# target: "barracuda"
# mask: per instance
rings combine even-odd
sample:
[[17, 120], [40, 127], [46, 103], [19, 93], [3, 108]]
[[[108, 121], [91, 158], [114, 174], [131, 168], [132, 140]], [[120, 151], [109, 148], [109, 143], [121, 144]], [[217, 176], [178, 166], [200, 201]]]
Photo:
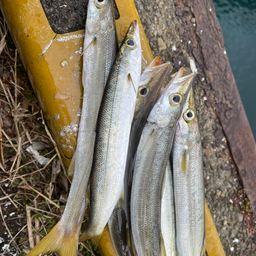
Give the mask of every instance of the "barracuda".
[[137, 21], [133, 21], [130, 27], [119, 51], [115, 62], [112, 68], [103, 99], [99, 116], [95, 148], [90, 185], [90, 204], [89, 221], [84, 232], [80, 238], [81, 242], [90, 238], [100, 236], [112, 213], [122, 191], [130, 132], [132, 122], [134, 114], [137, 93], [141, 72], [141, 51], [139, 25]]
[[173, 180], [171, 166], [170, 161], [168, 161], [162, 186], [161, 210], [161, 234], [162, 238], [161, 251], [161, 255], [164, 256], [177, 256], [176, 242], [175, 227], [175, 216], [174, 199], [173, 184]]
[[176, 125], [179, 118], [189, 90], [191, 86], [191, 81], [195, 75], [191, 74], [180, 79], [177, 74], [175, 78], [163, 89], [157, 102], [150, 113], [142, 133], [137, 152], [133, 177], [131, 197], [131, 215], [132, 239], [135, 246], [136, 254], [141, 256], [146, 255], [154, 255], [159, 256], [161, 252], [160, 214], [161, 208], [161, 191], [162, 183], [167, 163], [170, 153]]
[[192, 89], [185, 105], [181, 116], [178, 122], [175, 137], [173, 148], [173, 161], [174, 183], [175, 213], [176, 211], [176, 237], [178, 254], [181, 256], [200, 256], [205, 254], [205, 230], [204, 185], [203, 172], [202, 149], [199, 129], [193, 97], [193, 93]]
[[29, 256], [44, 254], [50, 252], [57, 252], [62, 256], [77, 256], [77, 251], [78, 237], [86, 206], [85, 197], [87, 186], [89, 180], [91, 169], [95, 139], [95, 133], [98, 114], [105, 86], [110, 70], [115, 58], [117, 41], [116, 43], [115, 26], [111, 0], [90, 0], [88, 6], [85, 35], [83, 57], [83, 68], [82, 79], [84, 90], [82, 111], [78, 137], [77, 141], [75, 169], [72, 183], [66, 207], [63, 215], [61, 219], [51, 231], [28, 255]]
[[130, 237], [129, 233], [130, 227], [130, 221], [128, 224], [130, 203], [130, 193], [132, 177], [132, 165], [133, 161], [139, 141], [140, 136], [146, 121], [146, 119], [152, 108], [156, 100], [162, 86], [172, 67], [169, 62], [161, 65], [161, 57], [156, 57], [150, 64], [143, 73], [140, 78], [140, 82], [137, 97], [133, 121], [130, 136], [126, 166], [124, 184], [124, 190], [108, 222], [110, 233], [117, 255], [133, 255], [130, 245]]
[[[175, 213], [174, 202], [173, 179], [173, 175], [170, 161], [168, 161], [166, 168], [166, 169], [162, 186], [161, 209], [161, 233], [162, 237], [161, 250], [161, 255], [164, 256], [176, 256], [177, 254], [176, 245], [175, 222]], [[177, 74], [174, 79], [181, 78], [183, 74], [184, 69], [181, 69]]]

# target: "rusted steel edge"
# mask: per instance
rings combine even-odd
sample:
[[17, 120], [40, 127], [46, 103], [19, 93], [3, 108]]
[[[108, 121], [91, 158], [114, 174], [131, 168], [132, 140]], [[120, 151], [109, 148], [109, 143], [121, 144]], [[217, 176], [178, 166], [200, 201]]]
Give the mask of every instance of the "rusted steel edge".
[[[247, 195], [251, 202], [253, 213], [256, 214], [256, 162], [255, 141], [242, 103], [230, 65], [226, 51], [223, 37], [219, 23], [216, 16], [214, 6], [212, 0], [187, 0], [187, 4], [191, 9], [196, 21], [196, 34], [200, 41], [201, 51], [203, 58], [204, 73], [216, 96], [221, 94], [225, 100], [218, 99], [214, 106], [224, 132], [228, 141], [233, 159], [237, 167]], [[196, 61], [198, 55], [194, 54]]]

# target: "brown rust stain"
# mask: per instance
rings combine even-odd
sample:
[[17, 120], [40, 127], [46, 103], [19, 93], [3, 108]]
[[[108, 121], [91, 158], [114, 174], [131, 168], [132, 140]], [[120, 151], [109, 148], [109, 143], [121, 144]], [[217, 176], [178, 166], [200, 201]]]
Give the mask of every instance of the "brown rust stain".
[[[196, 21], [196, 32], [198, 44], [193, 52], [197, 62], [203, 70], [207, 81], [210, 85], [215, 95], [215, 103], [213, 104], [222, 126], [225, 134], [230, 146], [231, 153], [236, 164], [243, 182], [244, 187], [251, 202], [253, 212], [256, 213], [256, 161], [255, 142], [250, 127], [231, 69], [225, 47], [223, 37], [215, 12], [213, 2], [208, 0], [196, 0], [192, 1], [186, 0], [186, 5], [190, 7]], [[177, 5], [181, 5], [182, 1], [176, 1]]]

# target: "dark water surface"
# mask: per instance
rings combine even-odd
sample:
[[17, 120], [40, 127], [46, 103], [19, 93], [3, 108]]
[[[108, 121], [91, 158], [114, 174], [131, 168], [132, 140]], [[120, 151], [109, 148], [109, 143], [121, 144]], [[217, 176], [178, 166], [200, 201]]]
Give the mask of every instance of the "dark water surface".
[[213, 0], [217, 16], [223, 33], [228, 56], [240, 95], [255, 138], [256, 138], [256, 0]]

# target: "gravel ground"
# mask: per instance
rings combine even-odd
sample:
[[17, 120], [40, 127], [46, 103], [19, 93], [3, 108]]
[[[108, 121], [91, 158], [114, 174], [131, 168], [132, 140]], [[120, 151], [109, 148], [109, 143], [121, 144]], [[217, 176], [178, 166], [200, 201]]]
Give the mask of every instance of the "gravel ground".
[[[225, 136], [223, 132], [215, 112], [211, 104], [213, 102], [218, 102], [219, 95], [214, 95], [210, 86], [206, 83], [202, 71], [199, 67], [199, 74], [195, 82], [194, 89], [202, 140], [203, 148], [205, 180], [205, 191], [206, 199], [223, 246], [226, 255], [256, 255], [255, 251], [255, 237], [253, 238], [254, 231], [252, 218], [249, 218], [246, 212], [241, 211], [241, 207], [244, 203], [243, 199], [245, 196], [239, 181], [237, 173], [229, 151]], [[176, 17], [187, 16], [187, 20], [190, 20], [189, 27], [195, 23], [189, 9], [176, 9], [172, 1], [162, 0], [163, 1], [135, 0], [136, 6], [150, 44], [154, 56], [159, 55], [163, 58], [163, 61], [172, 61], [175, 73], [181, 65], [188, 66], [188, 62], [189, 52], [192, 52], [192, 40], [181, 32], [181, 23], [185, 21]], [[237, 199], [236, 190], [241, 192], [241, 198]], [[178, 36], [182, 33], [182, 37]], [[245, 223], [249, 223], [247, 227]]]

